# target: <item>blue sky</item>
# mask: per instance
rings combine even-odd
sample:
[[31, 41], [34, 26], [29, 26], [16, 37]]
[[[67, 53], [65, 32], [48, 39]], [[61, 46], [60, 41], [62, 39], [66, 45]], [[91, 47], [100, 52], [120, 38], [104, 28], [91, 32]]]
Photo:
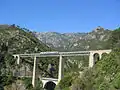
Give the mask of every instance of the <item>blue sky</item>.
[[120, 0], [0, 0], [0, 24], [14, 24], [12, 23], [22, 26], [20, 27], [25, 27], [31, 30], [42, 32], [51, 31], [64, 33], [65, 32], [87, 32], [91, 31], [98, 26], [101, 26], [105, 28], [112, 29], [119, 27], [120, 21]]

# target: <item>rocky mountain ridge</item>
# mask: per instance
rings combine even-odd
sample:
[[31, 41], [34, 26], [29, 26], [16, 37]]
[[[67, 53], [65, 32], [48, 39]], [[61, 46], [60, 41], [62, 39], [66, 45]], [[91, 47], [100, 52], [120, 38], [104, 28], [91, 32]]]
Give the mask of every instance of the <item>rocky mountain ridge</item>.
[[92, 31], [88, 33], [63, 33], [63, 34], [55, 32], [33, 32], [38, 39], [49, 46], [50, 47], [57, 49], [55, 50], [64, 51], [71, 51], [78, 50], [76, 51], [83, 50], [99, 49], [103, 49], [107, 46], [104, 45], [106, 45], [106, 41], [107, 41], [110, 35], [111, 31], [112, 30], [105, 29], [99, 26], [100, 27], [98, 27]]

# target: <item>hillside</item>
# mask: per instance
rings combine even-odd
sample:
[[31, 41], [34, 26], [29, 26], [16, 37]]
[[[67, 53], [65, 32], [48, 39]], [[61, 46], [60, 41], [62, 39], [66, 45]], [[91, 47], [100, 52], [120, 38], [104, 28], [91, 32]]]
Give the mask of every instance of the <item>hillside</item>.
[[77, 50], [75, 51], [86, 50], [101, 49], [105, 49], [106, 47], [106, 42], [108, 39], [110, 35], [111, 31], [107, 29], [105, 29], [101, 27], [97, 27], [97, 28], [92, 31], [93, 32], [85, 33], [63, 33], [63, 34], [55, 32], [43, 32], [45, 33], [37, 32], [33, 32], [38, 39], [49, 46], [55, 48], [56, 50], [65, 51], [73, 51]]
[[[34, 36], [30, 31], [24, 28], [20, 28], [20, 27], [13, 24], [14, 25], [0, 25], [0, 56], [0, 67], [1, 65], [0, 72], [0, 90], [1, 90], [1, 86], [4, 86], [11, 85], [13, 81], [15, 84], [15, 80], [19, 80], [15, 78], [14, 79], [12, 72], [20, 72], [20, 74], [24, 75], [24, 70], [26, 74], [26, 69], [27, 67], [27, 71], [32, 72], [33, 60], [32, 58], [24, 58], [26, 59], [21, 58], [21, 60], [22, 64], [18, 65], [16, 63], [16, 58], [15, 60], [12, 56], [13, 54], [26, 53], [33, 53], [38, 52], [36, 53], [43, 51], [49, 51], [53, 50], [41, 42], [35, 37]], [[41, 67], [38, 66], [38, 71], [43, 71], [40, 73], [44, 73], [49, 62], [50, 63], [53, 61], [45, 61], [48, 60], [43, 58], [40, 62], [38, 59], [38, 64], [44, 65]], [[8, 89], [10, 88], [9, 86], [7, 90], [14, 90], [12, 89]], [[25, 90], [22, 88], [20, 88], [20, 90]], [[20, 86], [19, 85], [18, 82], [16, 85]], [[29, 75], [33, 74], [31, 73], [32, 74], [27, 74]]]
[[38, 52], [43, 51], [47, 51], [51, 50], [51, 49], [37, 39], [32, 35], [32, 33], [26, 31], [21, 29], [21, 28], [16, 27], [12, 26], [4, 25], [4, 28], [3, 25], [0, 25], [0, 40], [1, 44], [4, 43], [8, 43], [8, 51], [12, 53], [31, 53], [35, 52], [36, 47]]
[[[96, 64], [93, 68], [89, 69], [78, 68], [79, 64], [83, 63], [84, 62], [82, 67], [87, 65], [89, 63], [86, 63], [88, 59], [88, 57], [82, 57], [64, 58], [66, 61], [66, 65], [68, 65], [65, 69], [65, 76], [59, 84], [58, 86], [63, 90], [112, 90], [119, 90], [120, 88], [120, 83], [119, 85], [120, 79], [120, 65], [119, 67], [120, 51], [119, 49], [120, 45], [120, 28], [117, 29], [113, 31], [107, 30], [101, 27], [96, 28], [96, 29], [91, 32], [87, 33], [66, 33], [62, 34], [54, 32], [42, 33], [32, 32], [25, 28], [20, 28], [20, 27], [13, 24], [14, 25], [0, 25], [0, 55], [0, 67], [1, 65], [0, 74], [0, 90], [2, 90], [1, 87], [5, 87], [5, 90], [11, 90], [15, 89], [22, 90], [26, 90], [26, 88], [29, 90], [43, 90], [41, 82], [37, 81], [37, 85], [39, 89], [33, 89], [31, 83], [31, 78], [17, 78], [13, 76], [12, 72], [15, 71], [21, 72], [25, 70], [28, 69], [28, 71], [32, 71], [33, 67], [33, 59], [31, 58], [24, 58], [26, 59], [21, 58], [23, 64], [19, 65], [16, 65], [16, 61], [17, 60], [13, 59], [12, 55], [18, 53], [32, 53], [44, 51], [49, 51], [54, 50], [50, 48], [54, 48], [60, 51], [81, 50], [102, 49], [106, 49], [110, 48], [114, 50], [108, 55], [105, 55], [99, 62], [98, 60]], [[55, 64], [55, 69], [59, 70], [58, 69], [58, 58], [54, 58], [50, 57], [52, 58], [44, 58], [38, 59], [37, 65], [38, 65], [37, 71], [37, 75], [40, 75], [48, 77], [50, 76], [47, 70], [49, 63], [51, 63]], [[58, 70], [54, 74], [55, 77], [57, 77]], [[80, 71], [84, 71], [83, 72], [82, 76], [80, 75]], [[47, 44], [48, 46], [44, 45]], [[23, 72], [22, 75], [24, 75]], [[82, 62], [80, 61], [83, 60]], [[30, 75], [32, 74], [27, 74]], [[19, 87], [20, 89], [17, 88]]]
[[[58, 86], [61, 88], [60, 90], [120, 90], [120, 28], [117, 29], [111, 32], [111, 34], [107, 42], [108, 43], [107, 46], [112, 49], [112, 52], [109, 54], [104, 54], [102, 58], [100, 59], [102, 60], [98, 60], [94, 66], [95, 67], [90, 68], [86, 70], [81, 74], [80, 75], [79, 70], [70, 73], [68, 72], [65, 77], [61, 80]], [[55, 89], [57, 90], [58, 87]]]

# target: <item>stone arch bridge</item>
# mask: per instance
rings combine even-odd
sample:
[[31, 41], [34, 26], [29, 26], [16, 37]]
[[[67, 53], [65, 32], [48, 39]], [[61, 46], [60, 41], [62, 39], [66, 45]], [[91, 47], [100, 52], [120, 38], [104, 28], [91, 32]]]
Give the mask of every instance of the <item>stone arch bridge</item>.
[[63, 69], [64, 62], [62, 58], [62, 57], [77, 56], [81, 56], [88, 55], [89, 57], [89, 68], [93, 67], [95, 63], [95, 59], [94, 58], [95, 54], [98, 54], [100, 60], [102, 58], [102, 54], [104, 53], [108, 54], [112, 51], [110, 50], [92, 50], [90, 51], [81, 51], [67, 52], [63, 52], [53, 51], [51, 52], [47, 51], [49, 52], [44, 52], [29, 54], [16, 54], [12, 55], [15, 56], [13, 57], [17, 59], [17, 64], [20, 64], [20, 57], [34, 57], [34, 64], [33, 68], [32, 83], [33, 87], [35, 86], [35, 82], [36, 74], [35, 76], [36, 72], [36, 58], [39, 57], [59, 57], [59, 68], [58, 75], [58, 79], [50, 78], [42, 78], [41, 76], [41, 79], [43, 83], [43, 87], [45, 87], [45, 86], [50, 84], [51, 83], [55, 85], [57, 85], [59, 82], [63, 77], [64, 71], [64, 67]]

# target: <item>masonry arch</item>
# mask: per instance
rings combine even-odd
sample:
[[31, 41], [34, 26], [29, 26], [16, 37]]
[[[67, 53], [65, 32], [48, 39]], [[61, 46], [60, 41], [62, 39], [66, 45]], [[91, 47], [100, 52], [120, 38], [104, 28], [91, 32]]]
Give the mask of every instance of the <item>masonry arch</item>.
[[49, 81], [45, 84], [44, 89], [49, 90], [54, 90], [56, 85], [54, 82], [50, 81]]
[[109, 53], [104, 53], [106, 52], [102, 53], [102, 58], [108, 54]]
[[93, 56], [94, 62], [96, 65], [97, 61], [101, 60], [100, 59], [100, 57], [99, 53], [94, 53]]

